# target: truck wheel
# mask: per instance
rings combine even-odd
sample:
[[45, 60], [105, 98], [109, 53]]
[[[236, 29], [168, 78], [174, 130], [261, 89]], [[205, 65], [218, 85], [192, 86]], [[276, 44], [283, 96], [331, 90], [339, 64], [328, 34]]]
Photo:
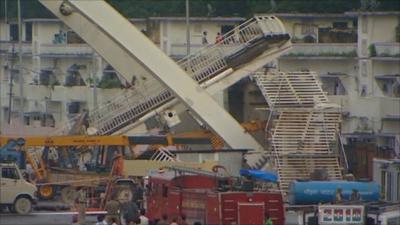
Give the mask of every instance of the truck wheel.
[[69, 204], [73, 204], [77, 195], [77, 192], [75, 188], [70, 186], [68, 186], [61, 189], [61, 198], [63, 202]]
[[16, 199], [12, 208], [14, 210], [11, 210], [17, 213], [22, 215], [30, 213], [32, 209], [32, 203], [30, 199], [26, 197], [20, 197]]
[[39, 198], [45, 200], [49, 200], [53, 199], [55, 194], [55, 190], [53, 186], [49, 185], [43, 185], [39, 187], [39, 192], [38, 190], [39, 196]]
[[133, 199], [133, 193], [129, 186], [121, 185], [116, 187], [117, 199], [121, 201], [132, 201]]

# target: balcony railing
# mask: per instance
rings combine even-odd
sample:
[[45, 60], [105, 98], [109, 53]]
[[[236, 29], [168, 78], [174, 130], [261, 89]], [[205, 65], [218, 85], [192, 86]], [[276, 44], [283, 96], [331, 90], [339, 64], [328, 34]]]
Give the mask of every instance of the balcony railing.
[[[17, 54], [19, 49], [18, 44], [17, 42], [4, 41], [0, 41], [0, 53], [6, 53], [8, 54], [13, 52], [16, 54]], [[28, 42], [23, 42], [22, 45], [22, 54], [26, 55], [27, 54], [32, 54], [32, 43]]]
[[381, 42], [379, 43], [374, 43], [374, 44], [376, 51], [376, 56], [379, 57], [400, 57], [400, 43], [395, 43]]
[[357, 57], [357, 43], [294, 43], [291, 49], [288, 53], [283, 56], [285, 57]]
[[42, 56], [62, 56], [81, 57], [87, 57], [92, 56], [93, 52], [94, 52], [93, 49], [86, 44], [41, 44], [39, 50], [38, 48], [38, 53]]

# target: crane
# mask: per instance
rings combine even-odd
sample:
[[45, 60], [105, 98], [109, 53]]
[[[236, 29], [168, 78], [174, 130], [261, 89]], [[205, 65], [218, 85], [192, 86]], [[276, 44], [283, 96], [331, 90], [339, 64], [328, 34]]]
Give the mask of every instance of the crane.
[[[289, 37], [280, 21], [275, 16], [265, 17], [255, 17], [241, 27], [247, 27], [245, 32], [239, 34], [240, 48], [230, 48], [222, 45], [209, 47], [196, 55], [191, 56], [184, 62], [180, 62], [181, 67], [166, 55], [126, 19], [103, 0], [86, 1], [72, 0], [39, 0], [42, 4], [78, 34], [117, 71], [128, 80], [132, 77], [131, 70], [133, 65], [140, 66], [157, 80], [152, 88], [155, 93], [150, 93], [145, 99], [147, 101], [128, 105], [129, 110], [125, 110], [125, 114], [119, 113], [108, 120], [104, 127], [115, 132], [115, 129], [121, 129], [124, 122], [128, 120], [143, 121], [143, 117], [168, 103], [174, 102], [173, 97], [176, 98], [210, 129], [221, 137], [229, 148], [242, 148], [253, 149], [257, 152], [264, 152], [263, 147], [239, 125], [240, 124], [210, 96], [222, 90], [248, 74], [248, 68], [240, 66], [241, 62], [249, 63], [254, 57], [259, 57], [257, 61], [249, 64], [253, 71], [275, 58], [290, 47]], [[253, 167], [257, 162], [257, 156], [252, 156], [248, 163]], [[102, 118], [101, 113], [93, 116]], [[168, 87], [159, 92], [160, 87]], [[144, 98], [140, 96], [130, 96], [134, 98]], [[234, 34], [225, 38], [234, 38]], [[134, 115], [135, 118], [130, 119], [129, 115]], [[157, 82], [162, 84], [157, 86]]]

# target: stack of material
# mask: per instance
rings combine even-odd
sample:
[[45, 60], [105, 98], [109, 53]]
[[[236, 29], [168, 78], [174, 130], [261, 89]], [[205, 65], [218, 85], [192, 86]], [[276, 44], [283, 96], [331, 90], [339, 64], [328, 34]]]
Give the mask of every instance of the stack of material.
[[341, 169], [339, 163], [339, 156], [337, 146], [337, 137], [341, 120], [340, 106], [329, 104], [326, 94], [322, 90], [318, 80], [316, 74], [311, 72], [300, 72], [284, 73], [280, 72], [278, 73], [259, 73], [255, 75], [255, 79], [270, 107], [272, 113], [278, 114], [278, 118], [273, 123], [271, 134], [269, 138], [272, 145], [272, 154], [277, 171], [280, 178], [280, 188], [285, 193], [288, 189], [289, 183], [297, 179], [310, 179], [310, 176], [317, 171], [325, 171], [329, 180], [342, 179]]

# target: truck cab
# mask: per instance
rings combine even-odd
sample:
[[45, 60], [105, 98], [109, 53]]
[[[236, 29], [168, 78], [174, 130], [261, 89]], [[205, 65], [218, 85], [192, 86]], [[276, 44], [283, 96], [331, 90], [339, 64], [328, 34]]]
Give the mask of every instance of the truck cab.
[[20, 214], [26, 214], [30, 213], [32, 209], [32, 205], [36, 203], [36, 194], [37, 190], [36, 186], [31, 183], [27, 182], [22, 175], [22, 174], [18, 167], [15, 163], [0, 162], [0, 206], [6, 206], [13, 212]]

